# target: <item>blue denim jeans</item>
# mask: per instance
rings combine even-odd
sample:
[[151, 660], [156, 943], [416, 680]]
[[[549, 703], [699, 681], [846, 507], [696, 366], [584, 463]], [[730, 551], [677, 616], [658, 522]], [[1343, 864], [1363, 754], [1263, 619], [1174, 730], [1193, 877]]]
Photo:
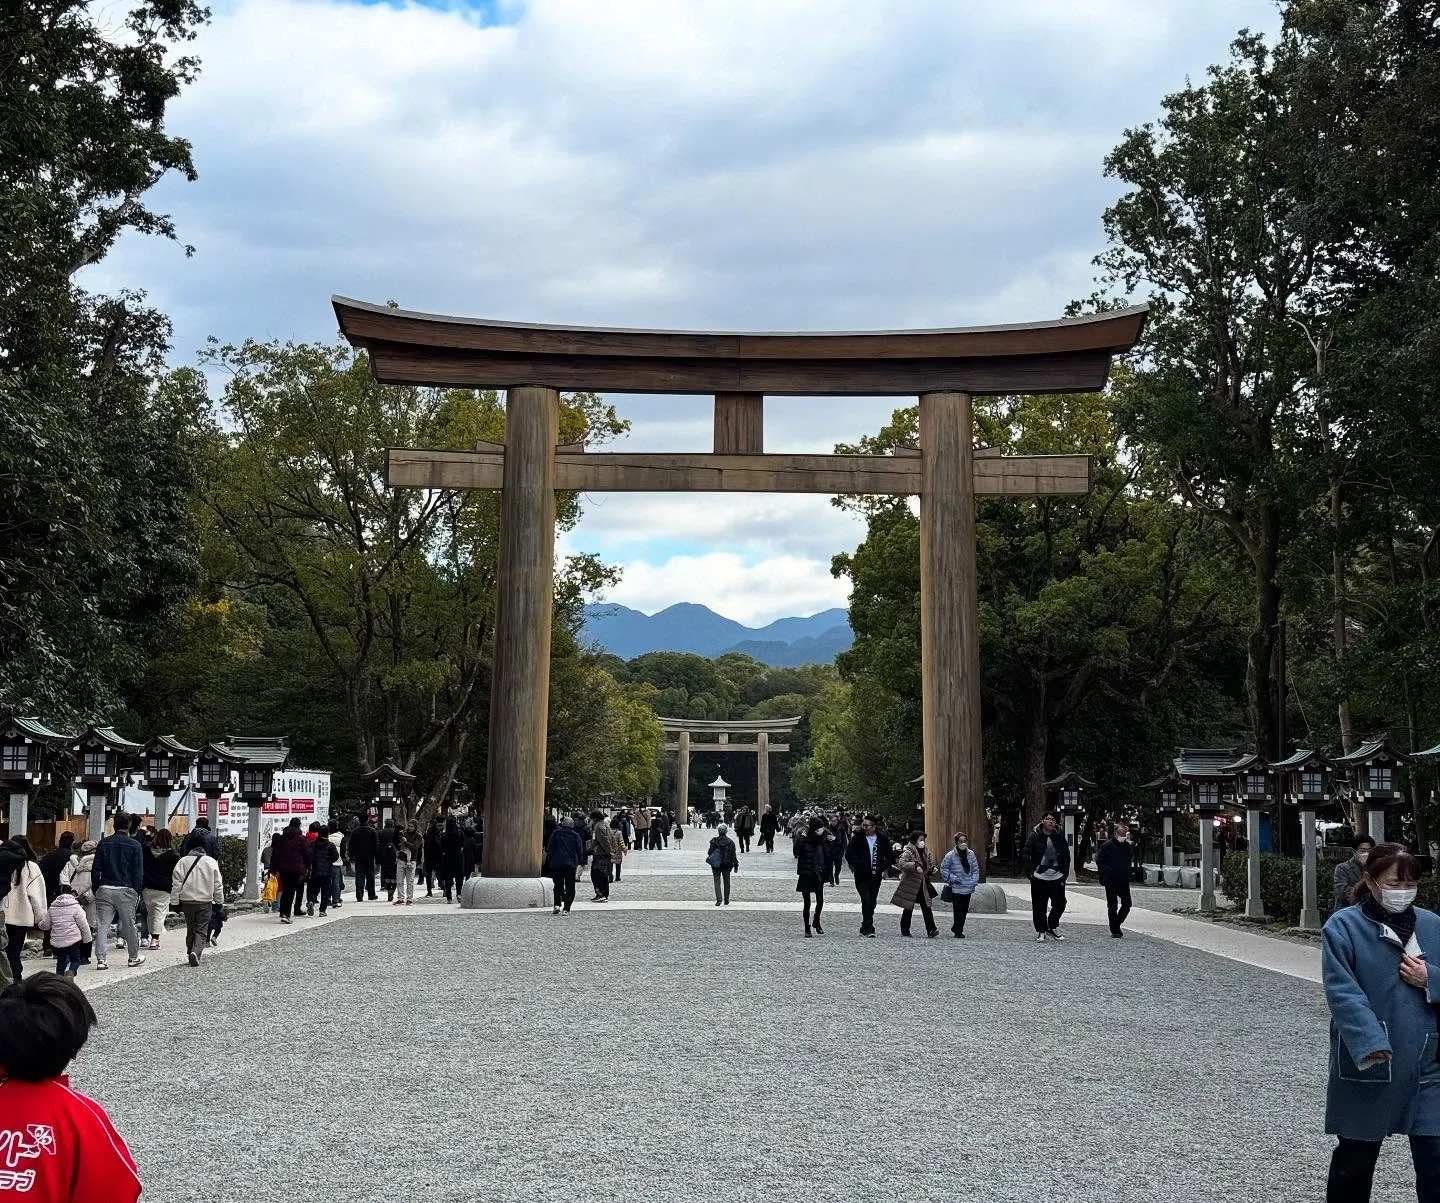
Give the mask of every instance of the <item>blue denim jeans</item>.
[[81, 955], [82, 945], [78, 943], [67, 948], [53, 948], [57, 961], [55, 971], [57, 975], [76, 974], [81, 963]]
[[336, 906], [340, 905], [344, 888], [344, 879], [343, 868], [337, 862], [332, 869], [332, 878], [330, 892], [330, 906]]

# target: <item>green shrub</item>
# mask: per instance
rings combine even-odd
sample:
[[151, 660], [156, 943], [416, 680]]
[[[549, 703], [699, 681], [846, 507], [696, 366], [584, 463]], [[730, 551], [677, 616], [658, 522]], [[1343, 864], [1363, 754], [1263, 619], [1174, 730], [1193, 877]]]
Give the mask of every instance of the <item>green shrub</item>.
[[244, 838], [233, 836], [223, 836], [220, 840], [220, 853], [219, 860], [227, 894], [231, 895], [237, 892], [246, 872], [247, 850], [247, 842]]
[[[1265, 915], [1286, 921], [1293, 926], [1298, 924], [1302, 905], [1303, 862], [1300, 858], [1288, 857], [1263, 851], [1260, 855], [1261, 895]], [[1244, 852], [1231, 852], [1224, 857], [1221, 870], [1222, 887], [1227, 898], [1236, 906], [1243, 908], [1248, 896], [1248, 854]], [[1317, 904], [1322, 920], [1333, 911], [1332, 867], [1323, 861], [1317, 867]]]

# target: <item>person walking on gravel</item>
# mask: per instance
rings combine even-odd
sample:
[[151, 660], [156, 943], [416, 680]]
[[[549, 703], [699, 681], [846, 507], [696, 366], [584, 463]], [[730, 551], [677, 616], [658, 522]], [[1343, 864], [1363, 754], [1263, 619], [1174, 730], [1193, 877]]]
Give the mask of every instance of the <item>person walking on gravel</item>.
[[0, 911], [3, 915], [7, 939], [6, 954], [12, 980], [17, 983], [22, 980], [21, 955], [30, 930], [48, 922], [43, 873], [26, 835], [16, 835], [8, 841], [10, 848], [21, 853], [24, 859], [13, 870], [9, 880], [9, 889], [0, 903]]
[[1111, 938], [1122, 938], [1122, 926], [1132, 908], [1130, 888], [1132, 850], [1129, 840], [1129, 825], [1123, 821], [1115, 825], [1113, 837], [1102, 845], [1096, 852], [1096, 862], [1098, 877], [1105, 891]]
[[778, 821], [772, 807], [767, 806], [759, 819], [759, 826], [761, 834], [760, 841], [767, 853], [773, 853], [774, 842], [778, 827]]
[[451, 902], [453, 889], [454, 901], [460, 903], [463, 884], [466, 878], [466, 839], [453, 815], [447, 816], [441, 840], [441, 883], [446, 903]]
[[173, 839], [169, 830], [163, 828], [156, 832], [143, 857], [144, 868], [142, 896], [149, 935], [148, 949], [157, 951], [161, 946], [161, 936], [169, 906], [171, 878], [175, 865], [181, 857], [172, 847]]
[[1047, 937], [1060, 941], [1066, 939], [1058, 930], [1058, 924], [1066, 906], [1066, 882], [1071, 862], [1070, 849], [1052, 814], [1047, 813], [1028, 838], [1024, 850], [1024, 862], [1031, 885], [1033, 920], [1037, 942], [1044, 943]]
[[[827, 878], [827, 842], [832, 838], [819, 815], [811, 817], [796, 836], [794, 846], [797, 865], [797, 880], [796, 891], [803, 895], [802, 912], [805, 938], [810, 938], [813, 930], [815, 934], [824, 935], [820, 920], [823, 908], [825, 882]], [[812, 896], [814, 904], [812, 920]]]
[[1369, 1203], [1377, 1158], [1388, 1135], [1408, 1136], [1419, 1203], [1440, 1201], [1440, 1070], [1436, 1050], [1440, 1040], [1436, 1009], [1440, 1004], [1440, 915], [1414, 906], [1420, 874], [1419, 862], [1401, 844], [1381, 843], [1372, 850], [1354, 894], [1359, 903], [1335, 911], [1323, 927], [1322, 980], [1331, 1018], [1325, 1131], [1337, 1138], [1328, 1173], [1326, 1203]]
[[577, 872], [584, 859], [584, 844], [575, 829], [575, 822], [573, 816], [565, 815], [552, 832], [547, 843], [545, 859], [553, 886], [553, 914], [570, 914], [574, 899]]
[[173, 867], [170, 906], [178, 907], [185, 920], [187, 961], [191, 967], [197, 967], [209, 940], [211, 919], [214, 908], [224, 904], [224, 885], [222, 872], [218, 861], [210, 855], [203, 842], [195, 845]]
[[595, 892], [592, 902], [608, 902], [612, 870], [619, 843], [618, 833], [613, 832], [602, 811], [596, 810], [591, 813], [591, 837], [588, 850], [591, 858], [591, 878]]
[[375, 863], [378, 850], [378, 834], [370, 823], [368, 814], [362, 814], [358, 824], [349, 834], [345, 850], [352, 864], [357, 903], [367, 900], [376, 901]]
[[716, 835], [709, 843], [706, 860], [712, 871], [715, 894], [716, 906], [730, 905], [730, 876], [740, 868], [736, 844], [727, 833], [727, 825], [721, 824]]
[[966, 832], [955, 832], [954, 845], [943, 857], [940, 867], [940, 875], [945, 884], [942, 901], [948, 896], [953, 908], [952, 933], [955, 938], [964, 938], [964, 929], [972, 896], [979, 882], [979, 864], [974, 852], [970, 849]]
[[302, 914], [302, 892], [308, 877], [313, 854], [297, 816], [292, 818], [275, 845], [271, 860], [271, 870], [278, 876], [280, 887], [279, 901], [280, 923], [290, 925], [293, 916]]
[[129, 955], [129, 966], [134, 967], [144, 963], [145, 957], [140, 951], [136, 915], [143, 882], [143, 851], [139, 843], [128, 834], [129, 820], [123, 812], [117, 812], [114, 817], [113, 834], [102, 839], [97, 846], [92, 871], [97, 917], [94, 927], [94, 945], [97, 971], [107, 969], [108, 932], [112, 921], [116, 923]]
[[896, 862], [901, 874], [899, 883], [891, 900], [892, 904], [901, 908], [900, 934], [908, 938], [911, 934], [911, 926], [914, 907], [918, 904], [924, 919], [927, 937], [932, 939], [938, 935], [938, 928], [930, 903], [936, 892], [929, 879], [935, 867], [928, 851], [925, 833], [917, 830], [911, 833]]
[[875, 936], [874, 918], [880, 887], [893, 861], [894, 854], [890, 841], [879, 831], [875, 816], [866, 815], [862, 820], [859, 828], [851, 838], [845, 856], [853, 874], [861, 905], [860, 935], [871, 938]]

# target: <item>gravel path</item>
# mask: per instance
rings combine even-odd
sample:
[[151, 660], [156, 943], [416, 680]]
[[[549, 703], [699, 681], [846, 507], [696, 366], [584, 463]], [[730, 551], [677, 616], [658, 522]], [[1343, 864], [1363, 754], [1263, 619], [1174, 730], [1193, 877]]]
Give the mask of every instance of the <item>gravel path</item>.
[[[976, 918], [966, 940], [858, 940], [839, 924], [825, 939], [803, 940], [788, 914], [701, 911], [589, 912], [571, 917], [478, 915], [353, 918], [213, 959], [199, 970], [168, 969], [95, 994], [103, 1025], [75, 1066], [75, 1083], [107, 1104], [138, 1157], [150, 1199], [168, 1203], [381, 1203], [388, 1200], [655, 1201], [1053, 1200], [1062, 1203], [1319, 1198], [1328, 1143], [1321, 1133], [1326, 1015], [1318, 987], [1139, 936], [1116, 942], [1095, 928], [1073, 927], [1067, 944], [1036, 947], [1021, 924]], [[1376, 1198], [1406, 1198], [1407, 1156], [1393, 1141], [1382, 1159]]]

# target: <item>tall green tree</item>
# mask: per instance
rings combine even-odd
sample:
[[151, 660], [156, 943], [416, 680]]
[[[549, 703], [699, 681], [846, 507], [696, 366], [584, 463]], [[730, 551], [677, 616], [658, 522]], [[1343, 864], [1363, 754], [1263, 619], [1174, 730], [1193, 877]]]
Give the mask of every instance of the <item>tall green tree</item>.
[[188, 143], [165, 130], [166, 106], [196, 74], [196, 60], [178, 53], [208, 14], [188, 0], [149, 0], [117, 12], [72, 0], [20, 0], [0, 6], [0, 696], [66, 722], [112, 713], [187, 592], [195, 571], [194, 540], [186, 507], [204, 398], [192, 375], [166, 376], [169, 324], [134, 292], [108, 297], [89, 294], [75, 282], [76, 273], [101, 260], [127, 230], [173, 238], [171, 220], [147, 206], [146, 195], [166, 172], [195, 176]]

